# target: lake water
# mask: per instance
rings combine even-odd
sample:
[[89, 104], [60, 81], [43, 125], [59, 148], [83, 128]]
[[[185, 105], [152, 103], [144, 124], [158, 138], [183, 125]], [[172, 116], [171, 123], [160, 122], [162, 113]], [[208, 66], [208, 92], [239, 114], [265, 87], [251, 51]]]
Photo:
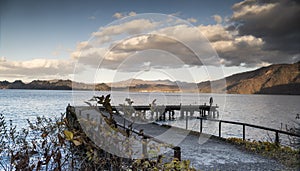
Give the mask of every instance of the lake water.
[[[243, 95], [221, 94], [201, 94], [179, 93], [139, 93], [117, 92], [104, 92], [82, 91], [66, 91], [44, 90], [0, 90], [0, 112], [5, 116], [6, 120], [12, 120], [19, 128], [27, 126], [25, 119], [35, 120], [37, 116], [55, 117], [65, 112], [66, 106], [69, 104], [77, 106], [81, 105], [85, 105], [84, 101], [86, 101], [94, 95], [103, 95], [112, 94], [112, 104], [116, 105], [125, 103], [125, 98], [129, 98], [133, 100], [135, 105], [149, 105], [155, 98], [157, 105], [175, 104], [173, 105], [186, 104], [201, 104], [208, 103], [209, 98], [213, 96], [214, 104], [218, 104], [220, 114], [219, 119], [244, 122], [273, 128], [285, 130], [286, 126], [290, 128], [300, 123], [300, 120], [296, 120], [296, 115], [300, 113], [300, 96], [278, 95]], [[267, 140], [274, 139], [273, 133], [250, 128], [246, 128], [246, 139]], [[227, 137], [242, 137], [242, 127], [225, 124], [222, 127], [222, 136]], [[218, 135], [218, 124], [210, 121], [204, 121], [204, 125], [203, 132]], [[189, 129], [199, 130], [199, 119], [189, 120]], [[165, 123], [181, 127], [185, 127], [185, 120], [179, 120]]]

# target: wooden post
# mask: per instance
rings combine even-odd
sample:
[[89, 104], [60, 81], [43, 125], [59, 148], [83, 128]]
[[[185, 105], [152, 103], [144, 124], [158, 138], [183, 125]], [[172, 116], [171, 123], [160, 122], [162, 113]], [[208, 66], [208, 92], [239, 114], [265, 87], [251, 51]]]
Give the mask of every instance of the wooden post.
[[200, 121], [200, 133], [202, 133], [202, 128], [203, 120], [201, 116]]
[[188, 131], [188, 115], [186, 113], [186, 128]]
[[148, 158], [147, 147], [147, 137], [143, 136], [142, 141], [142, 154], [144, 159], [147, 159]]
[[155, 111], [151, 110], [151, 120], [153, 120], [154, 116], [154, 112]]
[[174, 152], [174, 158], [177, 158], [180, 162], [181, 160], [181, 148], [178, 146], [177, 146], [173, 148]]
[[181, 107], [180, 114], [180, 118], [183, 118], [184, 116], [184, 112], [182, 108]]
[[278, 131], [276, 131], [275, 136], [275, 143], [279, 145], [279, 135]]
[[219, 121], [219, 137], [221, 137], [221, 121]]
[[245, 125], [243, 123], [243, 139], [245, 142]]
[[173, 109], [172, 114], [172, 120], [175, 120], [175, 111]]

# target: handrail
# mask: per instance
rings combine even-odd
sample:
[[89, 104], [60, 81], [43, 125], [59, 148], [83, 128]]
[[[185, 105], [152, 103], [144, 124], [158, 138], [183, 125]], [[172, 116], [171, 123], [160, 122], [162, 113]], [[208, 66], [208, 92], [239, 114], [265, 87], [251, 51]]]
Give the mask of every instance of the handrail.
[[120, 123], [116, 123], [118, 127], [120, 127], [126, 130], [129, 130], [134, 133], [138, 135], [138, 136], [142, 136], [146, 138], [147, 139], [151, 139], [157, 142], [158, 143], [162, 143], [167, 144], [171, 147], [172, 147], [173, 149], [174, 145], [164, 142], [150, 135], [143, 133], [139, 133], [141, 132], [135, 129], [132, 129], [121, 124]]
[[269, 131], [275, 132], [275, 143], [279, 143], [279, 133], [291, 136], [300, 137], [300, 134], [298, 134], [286, 131], [266, 127], [252, 124], [242, 122], [232, 121], [223, 120], [207, 118], [203, 117], [198, 117], [196, 118], [200, 119], [200, 134], [202, 131], [202, 124], [203, 120], [213, 121], [215, 122], [219, 122], [219, 137], [221, 137], [221, 123], [227, 123], [237, 125], [242, 125], [243, 127], [243, 140], [245, 140], [245, 127], [247, 126], [249, 127], [261, 129]]
[[[177, 158], [180, 162], [181, 158], [181, 149], [179, 146], [175, 146], [166, 142], [160, 140], [150, 135], [143, 133], [142, 133], [138, 130], [131, 128], [127, 126], [125, 126], [125, 118], [123, 118], [124, 120], [124, 124], [123, 124], [116, 122], [115, 125], [124, 129], [128, 135], [129, 137], [129, 133], [132, 132], [138, 135], [138, 136], [142, 136], [142, 142], [143, 140], [142, 147], [142, 154], [143, 154], [145, 159], [147, 159], [148, 154], [147, 149], [147, 139], [150, 139], [158, 143], [165, 144], [167, 144], [169, 148], [173, 149], [174, 151], [174, 158]], [[68, 106], [66, 110], [68, 115], [71, 111], [72, 106]], [[98, 107], [99, 110], [103, 109], [102, 105], [101, 107]], [[87, 118], [89, 118], [89, 116], [87, 113]], [[76, 110], [72, 111], [75, 112], [75, 111]], [[73, 108], [75, 108], [74, 106]], [[128, 120], [127, 122], [129, 122]]]
[[[181, 148], [179, 146], [175, 146], [173, 145], [160, 140], [150, 135], [143, 133], [140, 132], [140, 131], [130, 128], [127, 126], [121, 124], [117, 122], [116, 124], [117, 126], [129, 131], [130, 131], [138, 135], [138, 136], [142, 136], [143, 141], [147, 141], [145, 140], [150, 139], [158, 143], [165, 144], [167, 144], [170, 148], [174, 150], [174, 158], [177, 158], [180, 162], [181, 160]], [[147, 143], [145, 142], [146, 143], [142, 143], [143, 148], [142, 146], [144, 157], [148, 158], [147, 157]], [[125, 119], [124, 117], [123, 119]]]

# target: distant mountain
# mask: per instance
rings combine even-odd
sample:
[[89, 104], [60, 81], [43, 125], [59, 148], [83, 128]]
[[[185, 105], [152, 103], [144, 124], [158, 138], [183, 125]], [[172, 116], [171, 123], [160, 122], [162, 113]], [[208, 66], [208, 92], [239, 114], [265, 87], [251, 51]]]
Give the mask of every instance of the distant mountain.
[[195, 83], [190, 83], [178, 81], [162, 80], [151, 80], [131, 79], [127, 79], [129, 80], [119, 81], [121, 82], [108, 83], [108, 85], [113, 89], [111, 90], [119, 91], [123, 91], [144, 92], [182, 92], [180, 91], [189, 92], [193, 92], [197, 91], [197, 84]]
[[152, 81], [137, 79], [130, 79], [126, 80], [117, 82], [109, 83], [107, 85], [113, 88], [118, 88], [133, 87], [141, 85], [162, 85], [175, 86], [176, 84], [176, 82], [173, 82], [169, 80], [156, 80]]
[[95, 90], [107, 91], [110, 90], [110, 87], [103, 83], [94, 85], [95, 84], [89, 84], [74, 82], [70, 80], [51, 80], [47, 81], [41, 80], [35, 80], [29, 83], [24, 83], [20, 80], [17, 80], [11, 83], [7, 81], [0, 81], [0, 89], [34, 89], [53, 90], [70, 90], [74, 89], [79, 90], [93, 90], [95, 87]]
[[[175, 82], [168, 80], [161, 80], [147, 81], [139, 79], [133, 79], [112, 83], [88, 84], [76, 82], [69, 80], [51, 80], [47, 81], [35, 80], [29, 83], [24, 83], [20, 80], [17, 80], [11, 83], [7, 81], [0, 81], [0, 89], [37, 89], [60, 90], [69, 90], [73, 89], [82, 90], [92, 90], [109, 91], [109, 90], [120, 91], [147, 92], [182, 92], [221, 93], [244, 94], [291, 94], [300, 95], [300, 62], [293, 64], [278, 64], [265, 67], [252, 71], [237, 74], [224, 78], [226, 79], [211, 81], [207, 81], [199, 83], [191, 83], [176, 81]], [[215, 87], [212, 90], [211, 86]]]
[[225, 80], [218, 80], [210, 82], [202, 82], [198, 84], [199, 90], [201, 92], [211, 92], [211, 85], [214, 85], [214, 92], [222, 92], [227, 91], [227, 93], [236, 94], [291, 94], [300, 95], [300, 62], [293, 64], [279, 64], [271, 65], [267, 67], [263, 67], [259, 69], [252, 71], [236, 74], [225, 78], [226, 82], [226, 87], [222, 86], [221, 82]]

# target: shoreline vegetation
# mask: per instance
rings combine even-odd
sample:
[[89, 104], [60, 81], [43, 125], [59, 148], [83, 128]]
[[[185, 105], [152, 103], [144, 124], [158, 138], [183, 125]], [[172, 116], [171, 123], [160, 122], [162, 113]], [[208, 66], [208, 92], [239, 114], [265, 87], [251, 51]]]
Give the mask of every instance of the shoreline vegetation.
[[[4, 170], [20, 170], [24, 169], [31, 170], [61, 170], [65, 169], [82, 170], [109, 169], [128, 170], [145, 170], [149, 169], [154, 170], [188, 170], [192, 171], [197, 170], [191, 167], [192, 163], [188, 160], [179, 161], [179, 159], [168, 156], [159, 156], [148, 159], [138, 159], [122, 158], [111, 154], [98, 147], [84, 132], [75, 113], [76, 112], [67, 112], [59, 118], [55, 118], [37, 117], [36, 122], [28, 121], [29, 127], [23, 128], [19, 131], [16, 130], [16, 127], [11, 121], [7, 124], [3, 115], [0, 115], [0, 167]], [[220, 138], [212, 135], [211, 138], [215, 138], [224, 143], [229, 143], [248, 153], [248, 152], [263, 156], [277, 161], [281, 163], [286, 167], [290, 169], [300, 169], [299, 158], [300, 150], [269, 142], [244, 141], [238, 138]], [[113, 146], [120, 146], [118, 136], [112, 136], [123, 131], [116, 127], [110, 103], [110, 96], [102, 97], [97, 98], [96, 104], [103, 106], [109, 115], [103, 115], [105, 121], [100, 124], [110, 127], [113, 132], [102, 132], [100, 139], [106, 139], [105, 145], [109, 148]], [[94, 130], [94, 121], [87, 121], [89, 128]], [[127, 145], [122, 143], [122, 148]], [[106, 138], [108, 136], [111, 138]]]
[[[293, 64], [278, 64], [260, 68], [256, 70], [233, 75], [220, 80], [200, 82], [201, 83], [190, 83], [178, 81], [162, 80], [149, 81], [137, 79], [131, 79], [123, 81], [111, 83], [107, 83], [91, 84], [76, 82], [69, 80], [35, 80], [29, 83], [25, 83], [21, 80], [17, 80], [13, 82], [4, 81], [0, 81], [0, 89], [28, 89], [51, 90], [86, 90], [107, 91], [146, 92], [180, 92], [203, 93], [210, 93], [212, 92], [217, 93], [240, 94], [273, 94], [296, 95], [300, 95], [300, 62]], [[214, 87], [213, 91], [211, 87]]]

